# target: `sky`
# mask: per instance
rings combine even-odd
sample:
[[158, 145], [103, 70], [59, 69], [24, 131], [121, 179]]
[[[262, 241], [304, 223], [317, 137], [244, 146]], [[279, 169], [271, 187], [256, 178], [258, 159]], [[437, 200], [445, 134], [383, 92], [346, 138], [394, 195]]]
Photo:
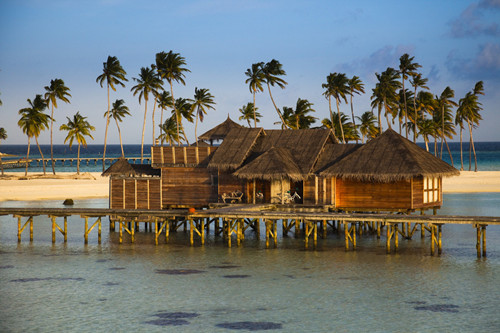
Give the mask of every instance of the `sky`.
[[[375, 73], [381, 73], [388, 67], [398, 68], [400, 56], [407, 52], [421, 65], [420, 72], [429, 79], [428, 85], [433, 95], [439, 95], [447, 85], [454, 90], [457, 103], [480, 80], [484, 81], [485, 95], [480, 97], [484, 109], [479, 127], [473, 131], [475, 141], [500, 141], [500, 0], [467, 1], [463, 0], [390, 0], [384, 1], [362, 0], [345, 1], [251, 0], [176, 1], [130, 0], [0, 0], [0, 105], [0, 127], [6, 128], [8, 137], [2, 144], [25, 144], [27, 139], [18, 126], [19, 110], [28, 106], [27, 100], [43, 93], [52, 79], [61, 78], [71, 90], [70, 104], [59, 102], [55, 114], [54, 144], [62, 144], [67, 134], [57, 129], [78, 111], [96, 128], [90, 144], [103, 144], [105, 125], [104, 113], [107, 109], [107, 92], [96, 81], [108, 56], [116, 56], [127, 73], [126, 87], [111, 91], [111, 100], [124, 99], [132, 114], [120, 124], [125, 145], [140, 143], [145, 103], [130, 92], [141, 69], [154, 63], [156, 53], [171, 50], [185, 58], [188, 70], [184, 85], [174, 84], [174, 97], [193, 98], [195, 87], [206, 88], [215, 96], [216, 106], [197, 127], [200, 135], [230, 117], [239, 123], [239, 108], [252, 100], [244, 72], [254, 63], [277, 59], [286, 71], [287, 88], [272, 87], [272, 93], [278, 107], [295, 106], [298, 97], [314, 103], [315, 115], [320, 120], [329, 116], [328, 102], [322, 94], [327, 75], [336, 72], [346, 73], [347, 77], [359, 76], [365, 85], [365, 94], [354, 97], [354, 113], [358, 116], [371, 109], [370, 100], [376, 81]], [[260, 126], [267, 128], [279, 128], [275, 123], [280, 120], [265, 90], [256, 96], [256, 105], [263, 116]], [[152, 144], [151, 104], [148, 104], [145, 144]], [[116, 125], [111, 122], [108, 143], [119, 143]], [[194, 142], [194, 124], [186, 123], [185, 128], [190, 142]], [[41, 144], [51, 143], [49, 131], [45, 131], [38, 137]], [[344, 103], [340, 105], [342, 113], [350, 114], [350, 105]], [[158, 111], [155, 122], [157, 126], [161, 117]]]

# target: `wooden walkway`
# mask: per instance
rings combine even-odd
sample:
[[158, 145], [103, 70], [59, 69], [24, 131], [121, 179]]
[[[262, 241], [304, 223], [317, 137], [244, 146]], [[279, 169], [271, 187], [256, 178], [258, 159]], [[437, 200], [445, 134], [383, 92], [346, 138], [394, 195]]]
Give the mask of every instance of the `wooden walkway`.
[[[110, 218], [110, 229], [114, 231], [117, 223], [119, 230], [119, 243], [123, 242], [123, 234], [128, 234], [132, 243], [135, 239], [135, 232], [139, 230], [139, 224], [144, 223], [145, 229], [154, 232], [154, 240], [156, 245], [163, 234], [166, 242], [168, 242], [170, 232], [176, 232], [182, 225], [186, 231], [189, 224], [190, 244], [194, 245], [197, 238], [202, 246], [205, 241], [205, 234], [213, 224], [215, 235], [220, 235], [230, 248], [234, 234], [238, 246], [242, 245], [246, 230], [250, 228], [259, 236], [261, 224], [265, 227], [266, 247], [277, 246], [279, 236], [277, 226], [278, 220], [282, 225], [283, 238], [293, 231], [296, 237], [303, 237], [305, 248], [309, 248], [309, 243], [316, 247], [319, 236], [326, 239], [328, 227], [337, 234], [344, 233], [346, 250], [356, 250], [358, 234], [369, 233], [379, 238], [385, 233], [387, 253], [392, 253], [391, 247], [397, 252], [400, 234], [403, 239], [411, 239], [418, 230], [424, 238], [427, 231], [431, 237], [431, 255], [442, 253], [442, 226], [448, 224], [467, 224], [476, 228], [476, 248], [478, 257], [486, 256], [486, 226], [491, 225], [500, 225], [500, 217], [424, 215], [349, 213], [280, 211], [278, 205], [247, 205], [241, 204], [216, 207], [191, 213], [187, 210], [138, 210], [87, 208], [0, 208], [0, 215], [11, 215], [18, 220], [18, 241], [21, 242], [21, 234], [29, 225], [30, 241], [33, 241], [33, 216], [47, 216], [52, 219], [52, 241], [56, 242], [56, 229], [67, 239], [67, 216], [80, 216], [84, 221], [84, 241], [88, 244], [88, 235], [96, 226], [98, 230], [98, 239], [100, 243], [102, 218]], [[63, 219], [62, 226], [58, 224], [57, 219]]]
[[[11, 168], [24, 167], [26, 162], [22, 160], [3, 160], [2, 162], [5, 168]], [[77, 162], [78, 158], [54, 158], [54, 165], [59, 164], [63, 166], [67, 164], [72, 165]], [[102, 157], [94, 157], [90, 158], [80, 158], [80, 164], [85, 163], [87, 166], [92, 161], [96, 166], [99, 162], [102, 163]], [[40, 166], [42, 162], [42, 158], [31, 158], [28, 160], [31, 167], [36, 161], [36, 166]], [[126, 157], [127, 160], [135, 164], [140, 163], [141, 159], [140, 157]], [[105, 164], [111, 164], [120, 158], [105, 158]], [[150, 164], [151, 162], [151, 157], [143, 157], [143, 163]], [[44, 159], [46, 167], [51, 165], [51, 161], [50, 157]]]

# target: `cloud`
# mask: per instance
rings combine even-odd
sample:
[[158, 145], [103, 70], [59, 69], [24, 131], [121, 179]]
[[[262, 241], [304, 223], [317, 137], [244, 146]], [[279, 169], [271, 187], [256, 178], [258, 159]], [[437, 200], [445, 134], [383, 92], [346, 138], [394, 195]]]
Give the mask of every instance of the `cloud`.
[[500, 43], [485, 43], [487, 44], [480, 45], [477, 54], [472, 58], [463, 58], [455, 51], [450, 52], [447, 58], [447, 66], [449, 71], [456, 77], [480, 80], [490, 79], [494, 81], [500, 82]]
[[399, 58], [405, 53], [412, 54], [414, 51], [414, 46], [410, 45], [400, 45], [394, 46], [390, 45], [386, 45], [375, 51], [366, 57], [358, 59], [354, 59], [350, 62], [340, 64], [335, 67], [335, 70], [341, 72], [345, 72], [349, 75], [357, 75], [363, 77], [367, 77], [375, 80], [375, 72], [379, 73], [385, 71], [387, 67], [399, 68]]
[[500, 36], [500, 26], [495, 22], [488, 22], [484, 16], [485, 10], [495, 11], [500, 9], [500, 0], [482, 0], [482, 1], [471, 4], [461, 13], [459, 17], [449, 22], [450, 28], [450, 35], [455, 38], [477, 37], [482, 35], [491, 36]]

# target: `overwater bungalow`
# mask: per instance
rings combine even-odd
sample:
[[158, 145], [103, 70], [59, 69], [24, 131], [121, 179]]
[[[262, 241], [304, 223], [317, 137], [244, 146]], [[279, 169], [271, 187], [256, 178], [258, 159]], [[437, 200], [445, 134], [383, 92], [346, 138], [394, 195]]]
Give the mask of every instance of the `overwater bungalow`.
[[128, 165], [127, 160], [120, 160], [103, 173], [110, 176], [110, 208], [142, 208], [157, 209], [189, 207], [201, 208], [216, 203], [268, 203], [316, 207], [322, 209], [354, 211], [413, 211], [419, 209], [439, 208], [442, 203], [442, 177], [460, 174], [457, 170], [390, 129], [366, 144], [339, 144], [330, 129], [268, 130], [260, 128], [244, 128], [228, 118], [225, 122], [200, 136], [203, 141], [212, 143], [217, 140], [223, 140], [219, 146], [152, 146], [152, 162], [150, 166]]

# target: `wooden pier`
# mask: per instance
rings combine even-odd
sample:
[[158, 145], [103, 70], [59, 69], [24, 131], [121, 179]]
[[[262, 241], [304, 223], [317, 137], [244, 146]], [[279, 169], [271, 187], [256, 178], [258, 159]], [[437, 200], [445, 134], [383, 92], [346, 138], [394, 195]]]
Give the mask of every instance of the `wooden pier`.
[[[144, 223], [144, 229], [154, 233], [154, 241], [157, 245], [161, 236], [168, 242], [170, 233], [176, 231], [182, 226], [186, 232], [189, 225], [190, 245], [204, 244], [207, 232], [213, 224], [215, 236], [222, 236], [223, 241], [231, 248], [234, 234], [238, 247], [243, 244], [246, 229], [252, 229], [259, 238], [261, 225], [265, 226], [266, 247], [277, 247], [279, 238], [277, 224], [281, 220], [283, 237], [287, 237], [292, 230], [295, 237], [303, 237], [306, 250], [312, 242], [312, 248], [316, 248], [319, 236], [326, 239], [328, 227], [337, 234], [343, 234], [345, 238], [345, 251], [355, 250], [357, 246], [357, 238], [366, 232], [381, 239], [385, 228], [386, 252], [391, 253], [397, 251], [399, 246], [399, 235], [404, 239], [411, 239], [418, 229], [422, 238], [428, 233], [431, 238], [430, 251], [432, 255], [442, 253], [442, 226], [449, 224], [466, 224], [476, 228], [476, 248], [478, 258], [486, 256], [486, 226], [491, 225], [500, 225], [500, 217], [462, 216], [390, 214], [374, 213], [357, 213], [314, 211], [295, 211], [287, 206], [287, 211], [281, 211], [279, 205], [218, 205], [209, 209], [192, 212], [188, 210], [159, 210], [64, 208], [0, 208], [0, 215], [11, 215], [18, 220], [18, 241], [21, 242], [22, 233], [29, 226], [31, 242], [34, 238], [33, 231], [33, 216], [48, 216], [52, 221], [52, 242], [56, 243], [56, 230], [62, 234], [66, 243], [67, 237], [67, 217], [72, 216], [80, 216], [84, 221], [84, 242], [88, 243], [89, 233], [97, 226], [98, 242], [100, 243], [103, 218], [109, 217], [110, 229], [114, 231], [118, 223], [119, 243], [123, 242], [124, 234], [129, 234], [131, 243], [135, 241], [135, 232], [139, 230], [139, 224]], [[62, 226], [57, 222], [62, 219]]]
[[[5, 168], [18, 168], [25, 167], [26, 163], [26, 160], [4, 160], [2, 163]], [[63, 157], [65, 158], [54, 158], [54, 165], [58, 165], [64, 166], [68, 164], [71, 166], [79, 160], [76, 158]], [[84, 158], [80, 157], [80, 164], [84, 163], [84, 164], [88, 165], [93, 162], [95, 166], [99, 163], [102, 163], [102, 157], [98, 157]], [[28, 161], [29, 165], [33, 167], [36, 162], [36, 166], [43, 166], [42, 164], [43, 162], [41, 158], [30, 158]], [[125, 157], [126, 160], [133, 163], [133, 164], [140, 163], [141, 159], [140, 157]], [[109, 165], [117, 161], [120, 157], [114, 158], [105, 158], [105, 164]], [[151, 157], [143, 157], [143, 163], [150, 164], [151, 162]], [[44, 159], [46, 166], [51, 166], [52, 161], [49, 157]]]

